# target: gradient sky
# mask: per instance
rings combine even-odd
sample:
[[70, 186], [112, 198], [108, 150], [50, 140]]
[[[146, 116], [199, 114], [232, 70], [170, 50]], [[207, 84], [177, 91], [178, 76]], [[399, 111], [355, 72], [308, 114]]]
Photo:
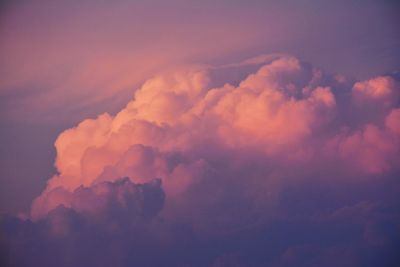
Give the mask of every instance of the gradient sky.
[[[1, 2], [0, 13], [0, 210], [6, 240], [0, 244], [11, 265], [30, 266], [29, 259], [42, 266], [85, 266], [95, 264], [122, 266], [139, 265], [159, 266], [163, 261], [175, 266], [298, 266], [371, 266], [381, 263], [395, 264], [394, 252], [400, 243], [400, 209], [397, 196], [400, 192], [400, 111], [399, 107], [400, 85], [400, 5], [395, 1], [319, 1], [315, 0], [247, 1], [236, 0], [192, 1], [21, 0]], [[69, 247], [76, 242], [102, 245], [97, 250]], [[53, 259], [42, 253], [56, 242]], [[29, 251], [33, 239], [41, 244], [36, 254]], [[161, 263], [145, 256], [151, 251], [159, 254]], [[110, 257], [93, 257], [104, 252]], [[142, 244], [136, 240], [137, 234], [144, 240]], [[109, 225], [116, 227], [111, 233]]]

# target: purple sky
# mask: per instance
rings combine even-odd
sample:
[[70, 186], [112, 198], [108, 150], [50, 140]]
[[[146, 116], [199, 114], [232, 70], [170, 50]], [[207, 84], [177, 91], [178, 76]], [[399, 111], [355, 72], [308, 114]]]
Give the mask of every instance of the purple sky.
[[[314, 0], [286, 1], [114, 1], [96, 0], [73, 1], [6, 1], [0, 6], [0, 212], [5, 239], [0, 244], [7, 265], [14, 266], [162, 266], [166, 261], [171, 266], [373, 266], [396, 264], [395, 250], [400, 244], [399, 194], [400, 158], [400, 34], [399, 25], [400, 5], [395, 1], [318, 1]], [[35, 252], [29, 249], [36, 243], [40, 244]], [[54, 256], [45, 256], [50, 248]]]

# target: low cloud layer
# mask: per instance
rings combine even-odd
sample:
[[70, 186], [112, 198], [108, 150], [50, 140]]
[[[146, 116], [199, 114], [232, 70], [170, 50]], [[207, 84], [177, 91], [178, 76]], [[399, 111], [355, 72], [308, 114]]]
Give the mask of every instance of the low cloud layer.
[[184, 67], [161, 74], [145, 82], [128, 104], [115, 115], [103, 114], [94, 119], [88, 119], [60, 134], [56, 142], [57, 157], [55, 163], [58, 173], [51, 178], [42, 194], [33, 201], [31, 212], [26, 218], [7, 218], [2, 224], [5, 235], [3, 245], [7, 261], [18, 266], [55, 266], [110, 266], [201, 266], [390, 266], [398, 263], [395, 252], [400, 243], [399, 219], [400, 113], [399, 100], [400, 86], [396, 76], [381, 76], [362, 81], [354, 81], [342, 75], [330, 75], [291, 56], [280, 56], [264, 64], [234, 83], [215, 81], [221, 71], [231, 71], [247, 65], [226, 66], [221, 69], [202, 67]]

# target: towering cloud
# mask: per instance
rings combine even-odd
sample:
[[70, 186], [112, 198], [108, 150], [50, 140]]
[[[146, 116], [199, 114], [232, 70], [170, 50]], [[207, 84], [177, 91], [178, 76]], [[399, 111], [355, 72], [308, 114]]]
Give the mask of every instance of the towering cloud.
[[[216, 84], [212, 77], [222, 69], [203, 67], [185, 67], [161, 74], [145, 82], [125, 108], [114, 115], [105, 113], [94, 119], [87, 119], [60, 134], [56, 142], [57, 157], [55, 163], [58, 173], [50, 179], [45, 190], [34, 202], [28, 219], [10, 219], [3, 224], [10, 249], [8, 261], [24, 266], [33, 258], [40, 264], [78, 266], [87, 264], [124, 266], [233, 266], [233, 262], [243, 266], [373, 266], [378, 262], [387, 264], [396, 262], [394, 251], [400, 240], [397, 196], [399, 192], [400, 132], [399, 84], [394, 77], [384, 76], [354, 83], [341, 76], [332, 76], [291, 56], [281, 56], [264, 64], [237, 83]], [[45, 257], [42, 250], [54, 243], [55, 257]], [[226, 72], [238, 68], [245, 72], [248, 63], [222, 67]], [[41, 240], [42, 247], [35, 253], [30, 250], [35, 240]], [[26, 255], [24, 262], [16, 257], [18, 253]], [[67, 262], [78, 258], [80, 262]], [[99, 239], [99, 246], [92, 242]]]

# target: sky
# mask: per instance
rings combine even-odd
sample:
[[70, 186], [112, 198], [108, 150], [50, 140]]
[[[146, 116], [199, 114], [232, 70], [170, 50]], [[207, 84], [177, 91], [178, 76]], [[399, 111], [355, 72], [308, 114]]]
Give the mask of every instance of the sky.
[[360, 0], [346, 1], [287, 0], [281, 1], [192, 1], [21, 0], [0, 2], [0, 259], [5, 266], [334, 266], [398, 266], [400, 259], [396, 253], [400, 245], [400, 65], [400, 5], [395, 1]]

